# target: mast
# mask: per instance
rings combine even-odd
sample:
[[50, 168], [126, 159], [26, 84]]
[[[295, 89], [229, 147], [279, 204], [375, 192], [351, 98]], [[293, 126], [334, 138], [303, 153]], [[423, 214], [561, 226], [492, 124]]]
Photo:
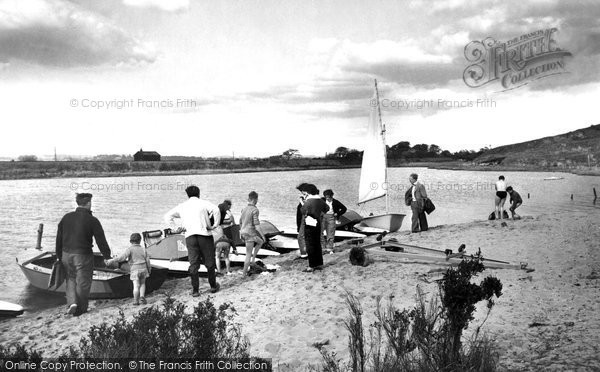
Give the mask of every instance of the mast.
[[[386, 131], [385, 126], [382, 121], [379, 96], [377, 83], [377, 79], [374, 79], [376, 95], [379, 120], [381, 130], [381, 134], [383, 145], [385, 164], [385, 183], [387, 188], [387, 182], [387, 151], [385, 139], [385, 133]], [[386, 214], [389, 214], [389, 196], [387, 190], [385, 195], [386, 207]]]

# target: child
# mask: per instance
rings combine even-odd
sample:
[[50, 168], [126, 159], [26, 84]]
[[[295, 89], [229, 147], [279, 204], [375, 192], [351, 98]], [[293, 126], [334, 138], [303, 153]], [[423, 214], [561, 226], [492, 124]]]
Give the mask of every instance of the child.
[[134, 305], [145, 304], [147, 303], [145, 296], [145, 284], [146, 278], [150, 275], [151, 269], [150, 261], [145, 248], [140, 245], [141, 241], [141, 235], [138, 233], [133, 233], [130, 238], [131, 246], [126, 249], [124, 253], [106, 262], [107, 266], [110, 266], [115, 263], [128, 261], [130, 266], [130, 278], [133, 283], [133, 289]]
[[254, 263], [258, 252], [265, 241], [260, 230], [259, 211], [256, 206], [258, 199], [258, 195], [254, 190], [248, 194], [248, 204], [242, 211], [240, 221], [240, 233], [242, 238], [245, 242], [246, 248], [246, 254], [243, 272], [244, 276], [248, 275], [249, 266], [251, 262]]
[[218, 207], [221, 213], [221, 219], [220, 224], [217, 228], [213, 230], [213, 237], [215, 242], [216, 254], [216, 264], [217, 274], [221, 276], [221, 258], [223, 258], [225, 262], [227, 275], [231, 274], [229, 255], [232, 247], [235, 255], [237, 252], [234, 246], [233, 238], [230, 230], [235, 223], [231, 210], [232, 202], [226, 199], [223, 203], [219, 204]]
[[508, 186], [506, 190], [510, 196], [510, 203], [511, 205], [509, 209], [511, 213], [513, 221], [515, 219], [521, 218], [515, 213], [515, 211], [522, 203], [522, 199], [519, 193], [513, 190], [512, 186]]

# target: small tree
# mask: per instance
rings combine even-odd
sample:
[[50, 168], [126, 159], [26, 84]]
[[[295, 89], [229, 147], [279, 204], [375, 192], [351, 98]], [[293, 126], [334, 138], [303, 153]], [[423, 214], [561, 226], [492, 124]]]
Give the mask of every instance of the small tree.
[[290, 160], [291, 158], [299, 156], [299, 150], [295, 149], [288, 149], [282, 153], [282, 157], [286, 159], [286, 160]]

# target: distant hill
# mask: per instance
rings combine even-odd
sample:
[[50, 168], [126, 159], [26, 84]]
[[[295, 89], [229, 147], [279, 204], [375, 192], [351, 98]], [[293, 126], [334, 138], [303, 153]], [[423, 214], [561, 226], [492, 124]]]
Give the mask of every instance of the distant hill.
[[600, 166], [600, 124], [592, 126], [563, 134], [515, 144], [503, 146], [488, 150], [474, 160], [475, 164], [509, 166], [575, 168], [586, 167], [590, 165], [594, 167]]

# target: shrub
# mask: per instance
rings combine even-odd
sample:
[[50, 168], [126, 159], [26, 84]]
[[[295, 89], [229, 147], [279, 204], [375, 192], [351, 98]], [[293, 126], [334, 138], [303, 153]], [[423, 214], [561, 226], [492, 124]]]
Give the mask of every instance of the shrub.
[[[186, 306], [168, 296], [160, 307], [155, 306], [144, 309], [128, 321], [122, 311], [113, 323], [106, 322], [91, 327], [87, 336], [82, 338], [78, 348], [72, 347], [66, 352], [59, 356], [59, 361], [68, 358], [98, 359], [119, 358], [161, 359], [184, 358], [200, 360], [223, 359], [247, 360], [251, 358], [249, 353], [250, 344], [247, 337], [243, 336], [239, 325], [233, 322], [237, 311], [228, 303], [216, 308], [209, 298], [197, 304], [192, 313], [185, 313]], [[23, 345], [18, 344], [9, 349], [0, 345], [0, 359], [16, 358], [25, 361], [41, 360], [41, 354], [34, 350], [26, 350]], [[252, 358], [256, 362], [264, 362], [259, 358]]]
[[478, 257], [472, 259], [464, 260], [455, 268], [448, 269], [439, 284], [439, 295], [432, 298], [428, 307], [422, 293], [417, 288], [417, 304], [411, 311], [394, 309], [391, 298], [387, 307], [382, 311], [381, 298], [377, 298], [375, 315], [377, 320], [370, 327], [368, 348], [365, 340], [361, 306], [359, 300], [351, 294], [347, 292], [347, 304], [351, 315], [344, 323], [349, 333], [349, 343], [350, 361], [344, 364], [336, 358], [336, 354], [326, 350], [320, 345], [315, 345], [319, 350], [323, 358], [322, 369], [329, 372], [351, 371], [355, 372], [374, 371], [378, 372], [405, 371], [495, 371], [498, 358], [494, 342], [485, 337], [479, 337], [480, 325], [471, 339], [464, 348], [461, 341], [463, 331], [474, 318], [475, 304], [483, 300], [487, 300], [488, 316], [493, 306], [493, 296], [501, 296], [502, 285], [497, 278], [487, 277], [479, 285], [471, 283], [471, 278], [485, 269]]
[[122, 312], [114, 324], [103, 323], [90, 329], [87, 338], [83, 338], [80, 343], [80, 356], [86, 358], [127, 357], [150, 358], [196, 358], [200, 359], [219, 358], [249, 358], [249, 342], [242, 334], [239, 326], [232, 321], [237, 312], [228, 304], [223, 304], [217, 309], [209, 299], [199, 303], [191, 314], [185, 314], [185, 305], [177, 303], [169, 296], [163, 303], [162, 308], [152, 307], [143, 310], [130, 321], [126, 320]]

